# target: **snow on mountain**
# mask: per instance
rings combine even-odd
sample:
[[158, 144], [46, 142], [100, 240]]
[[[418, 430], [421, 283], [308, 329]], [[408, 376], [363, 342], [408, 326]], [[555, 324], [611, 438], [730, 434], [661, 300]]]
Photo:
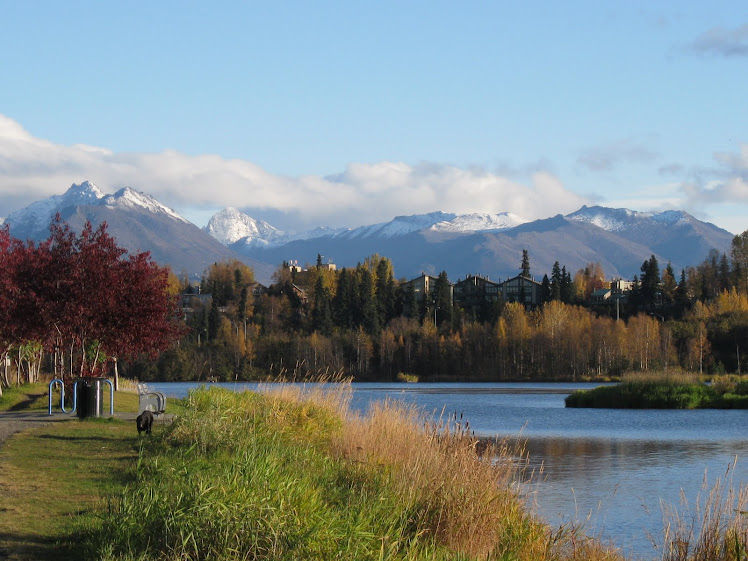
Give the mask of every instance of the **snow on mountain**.
[[64, 208], [82, 205], [96, 204], [104, 195], [98, 187], [89, 181], [85, 181], [80, 184], [74, 184], [62, 195], [54, 195], [46, 199], [34, 202], [20, 210], [12, 213], [6, 217], [6, 221], [11, 224], [23, 224], [28, 230], [46, 230], [51, 218], [59, 211]]
[[4, 217], [0, 217], [0, 225], [4, 224], [5, 220], [5, 218]]
[[213, 216], [203, 229], [215, 239], [226, 246], [243, 239], [245, 246], [258, 243], [265, 244], [280, 240], [284, 237], [284, 232], [277, 229], [266, 222], [260, 220], [256, 220], [251, 217], [232, 207], [228, 207]]
[[392, 238], [427, 229], [442, 232], [453, 232], [500, 231], [526, 223], [526, 219], [508, 212], [497, 214], [478, 213], [462, 215], [440, 212], [396, 217], [391, 221], [353, 228], [341, 228], [321, 227], [299, 233], [280, 231], [264, 221], [254, 219], [236, 209], [229, 207], [214, 215], [204, 229], [216, 240], [225, 245], [230, 245], [241, 241], [240, 245], [248, 247], [257, 246], [269, 247], [299, 240], [307, 240], [321, 238], [341, 239]]
[[475, 213], [460, 215], [450, 221], [439, 222], [431, 227], [431, 230], [445, 232], [466, 232], [489, 231], [496, 231], [508, 229], [528, 222], [529, 221], [515, 214], [507, 212], [497, 214], [479, 213]]
[[385, 222], [344, 231], [335, 236], [349, 239], [374, 237], [387, 238], [399, 236], [429, 228], [440, 222], [447, 222], [457, 218], [456, 214], [440, 212], [434, 212], [426, 214], [403, 216], [398, 216], [389, 222]]
[[691, 216], [682, 211], [676, 211], [670, 210], [662, 212], [642, 212], [625, 209], [618, 209], [596, 206], [590, 207], [584, 206], [577, 211], [566, 216], [570, 220], [590, 223], [610, 232], [624, 232], [654, 222], [666, 225], [672, 225], [687, 222]]
[[184, 223], [188, 221], [150, 196], [136, 191], [128, 187], [121, 189], [112, 195], [106, 195], [94, 184], [89, 181], [85, 181], [80, 184], [73, 184], [63, 195], [54, 195], [46, 199], [37, 201], [18, 211], [10, 214], [5, 220], [13, 230], [23, 237], [44, 239], [48, 233], [50, 222], [58, 212], [65, 217], [69, 217], [77, 208], [94, 207], [104, 207], [110, 209], [118, 209], [128, 211], [136, 210], [159, 215]]
[[91, 204], [102, 204], [110, 208], [135, 209], [140, 209], [157, 214], [164, 214], [176, 220], [184, 222], [189, 222], [171, 209], [162, 204], [149, 195], [133, 190], [129, 186], [121, 189], [114, 194], [105, 196], [99, 201]]

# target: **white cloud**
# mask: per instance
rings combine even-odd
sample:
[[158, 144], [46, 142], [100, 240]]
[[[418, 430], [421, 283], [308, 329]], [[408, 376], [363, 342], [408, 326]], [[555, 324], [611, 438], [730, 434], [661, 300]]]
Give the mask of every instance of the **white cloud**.
[[106, 192], [129, 186], [147, 193], [180, 212], [184, 209], [203, 216], [206, 210], [232, 206], [285, 217], [287, 223], [275, 225], [287, 229], [300, 229], [318, 225], [355, 226], [389, 220], [396, 215], [421, 213], [437, 210], [460, 213], [510, 211], [530, 219], [573, 211], [589, 200], [568, 190], [557, 177], [547, 172], [536, 172], [528, 185], [486, 171], [436, 164], [410, 165], [398, 162], [352, 163], [340, 174], [330, 177], [312, 176], [288, 177], [269, 173], [251, 162], [212, 155], [190, 156], [170, 150], [159, 153], [115, 153], [105, 148], [84, 145], [64, 146], [33, 137], [14, 121], [0, 114], [0, 216], [37, 200], [64, 192], [72, 183], [90, 179]]
[[721, 177], [715, 178], [707, 178], [698, 177], [694, 180], [683, 184], [682, 189], [687, 198], [687, 204], [695, 206], [700, 205], [712, 205], [726, 203], [748, 203], [748, 144], [741, 144], [739, 153], [718, 153], [713, 156], [721, 168], [715, 172]]

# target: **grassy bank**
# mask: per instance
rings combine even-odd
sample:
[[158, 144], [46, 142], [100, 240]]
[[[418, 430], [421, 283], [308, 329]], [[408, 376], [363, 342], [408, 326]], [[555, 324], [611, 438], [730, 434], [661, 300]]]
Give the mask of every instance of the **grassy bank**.
[[363, 419], [348, 411], [346, 392], [314, 395], [309, 402], [294, 394], [239, 394], [215, 388], [192, 393], [185, 413], [175, 422], [164, 442], [150, 441], [139, 459], [136, 480], [121, 497], [115, 498], [100, 522], [87, 524], [80, 537], [88, 558], [132, 560], [157, 559], [359, 559], [519, 559], [617, 559], [621, 558], [571, 527], [552, 530], [529, 513], [522, 501], [515, 463], [506, 449], [478, 457], [475, 441], [458, 425], [424, 428], [415, 411], [384, 403]]
[[[151, 438], [138, 438], [132, 424], [114, 420], [65, 421], [14, 436], [0, 450], [3, 502], [0, 514], [0, 555], [11, 559], [186, 560], [284, 559], [531, 560], [616, 560], [624, 558], [574, 527], [550, 528], [530, 513], [523, 502], [515, 451], [504, 448], [483, 451], [458, 420], [426, 426], [414, 410], [382, 402], [366, 418], [352, 414], [347, 405], [351, 390], [343, 385], [341, 391], [306, 395], [289, 388], [270, 394], [236, 393], [214, 388], [193, 392], [184, 411], [169, 428], [159, 424]], [[658, 558], [674, 561], [730, 561], [744, 559], [748, 532], [745, 489], [740, 500], [714, 501], [697, 525], [674, 510]]]
[[650, 409], [690, 409], [703, 408], [744, 409], [748, 408], [748, 381], [728, 376], [715, 378], [711, 384], [702, 383], [695, 375], [656, 373], [648, 376], [625, 376], [621, 383], [613, 386], [602, 386], [589, 390], [577, 390], [567, 397], [565, 402], [567, 407]]

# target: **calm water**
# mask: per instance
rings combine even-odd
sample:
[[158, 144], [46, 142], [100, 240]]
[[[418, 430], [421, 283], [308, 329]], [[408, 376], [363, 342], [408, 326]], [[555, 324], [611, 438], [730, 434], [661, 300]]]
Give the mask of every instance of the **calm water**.
[[[526, 441], [532, 468], [543, 468], [538, 482], [528, 488], [529, 498], [537, 504], [538, 512], [551, 524], [590, 518], [585, 527], [588, 534], [600, 535], [633, 556], [651, 560], [657, 555], [646, 532], [659, 539], [662, 525], [661, 502], [679, 504], [681, 491], [692, 505], [706, 479], [710, 486], [717, 477], [722, 477], [737, 458], [737, 463], [731, 473], [734, 482], [748, 484], [748, 411], [710, 410], [682, 411], [585, 409], [565, 409], [564, 399], [573, 389], [592, 388], [594, 384], [399, 384], [354, 383], [353, 407], [364, 412], [370, 403], [390, 397], [415, 404], [432, 414], [464, 414], [476, 435], [516, 437]], [[153, 383], [151, 387], [168, 395], [182, 398], [196, 383]], [[256, 384], [218, 384], [233, 389], [256, 389]]]

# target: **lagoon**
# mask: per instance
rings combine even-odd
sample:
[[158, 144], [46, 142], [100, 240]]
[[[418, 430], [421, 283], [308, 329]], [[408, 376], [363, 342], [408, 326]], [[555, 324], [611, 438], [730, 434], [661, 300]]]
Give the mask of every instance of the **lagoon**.
[[[584, 531], [611, 541], [626, 553], [636, 557], [651, 559], [657, 556], [647, 533], [657, 540], [661, 537], [662, 519], [661, 503], [678, 504], [682, 494], [693, 505], [705, 481], [709, 487], [731, 467], [729, 475], [736, 485], [748, 483], [748, 410], [653, 410], [565, 409], [564, 398], [574, 390], [590, 388], [598, 384], [478, 383], [411, 384], [397, 383], [354, 383], [351, 407], [364, 412], [372, 402], [389, 398], [411, 403], [436, 416], [462, 415], [477, 436], [515, 438], [525, 442], [536, 477], [527, 488], [528, 498], [550, 524], [587, 520]], [[183, 397], [198, 383], [151, 383], [150, 388], [174, 397]], [[238, 391], [257, 389], [258, 385], [250, 383], [218, 384]]]

